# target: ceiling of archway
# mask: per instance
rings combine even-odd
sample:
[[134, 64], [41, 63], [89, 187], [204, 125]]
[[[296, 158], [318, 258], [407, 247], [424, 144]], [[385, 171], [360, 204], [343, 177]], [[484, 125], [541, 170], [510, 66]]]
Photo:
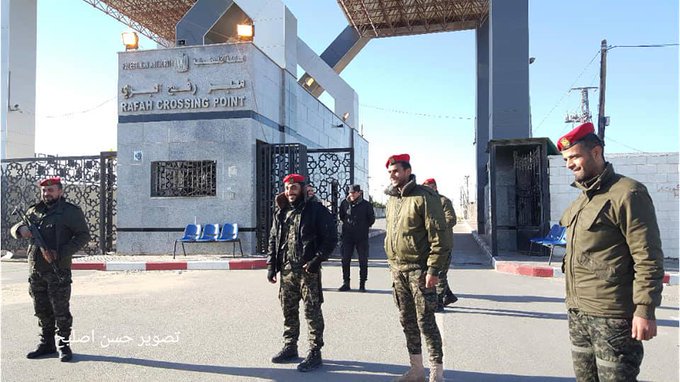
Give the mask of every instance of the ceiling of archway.
[[[485, 21], [488, 16], [489, 0], [337, 0], [350, 25], [355, 28], [362, 37], [373, 38], [397, 36], [474, 29]], [[166, 46], [173, 46], [175, 38], [175, 25], [197, 0], [83, 0], [160, 44]]]

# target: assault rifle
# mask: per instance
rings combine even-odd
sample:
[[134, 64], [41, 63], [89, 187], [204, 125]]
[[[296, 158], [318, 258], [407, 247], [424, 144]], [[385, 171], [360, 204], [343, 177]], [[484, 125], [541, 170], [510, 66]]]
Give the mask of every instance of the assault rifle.
[[36, 225], [32, 222], [21, 208], [17, 206], [12, 213], [12, 215], [18, 215], [29, 230], [32, 236], [34, 243], [38, 248], [42, 256], [47, 263], [51, 265], [52, 269], [60, 283], [64, 281], [59, 271], [56, 261], [57, 259], [50, 252], [45, 242]]

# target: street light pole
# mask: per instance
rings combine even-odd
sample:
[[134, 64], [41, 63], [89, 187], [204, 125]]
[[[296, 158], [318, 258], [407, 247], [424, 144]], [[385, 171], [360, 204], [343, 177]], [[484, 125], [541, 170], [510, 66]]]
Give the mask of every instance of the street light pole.
[[601, 43], [601, 52], [600, 75], [599, 95], [598, 136], [604, 144], [606, 123], [605, 108], [606, 77], [606, 69], [607, 47], [607, 41], [605, 38]]

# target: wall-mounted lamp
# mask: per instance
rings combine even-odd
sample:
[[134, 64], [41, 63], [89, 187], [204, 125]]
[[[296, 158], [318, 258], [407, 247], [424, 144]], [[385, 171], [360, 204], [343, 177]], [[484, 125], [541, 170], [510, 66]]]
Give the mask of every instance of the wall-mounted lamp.
[[344, 124], [340, 123], [341, 124], [333, 124], [332, 127], [340, 128], [344, 127]]
[[311, 87], [315, 80], [313, 79], [315, 78], [309, 77], [305, 82], [305, 83], [307, 87]]
[[122, 40], [125, 47], [126, 51], [131, 50], [137, 50], [139, 46], [139, 38], [136, 32], [132, 31], [127, 31], [129, 32], [123, 32], [122, 35]]
[[349, 119], [350, 114], [349, 112], [345, 112], [342, 116], [342, 120], [345, 121], [347, 121], [348, 117]]
[[535, 61], [535, 57], [530, 57], [529, 60], [529, 64], [533, 64]]
[[250, 24], [237, 24], [237, 35], [239, 39], [239, 40], [246, 41], [252, 41], [254, 37], [254, 25]]

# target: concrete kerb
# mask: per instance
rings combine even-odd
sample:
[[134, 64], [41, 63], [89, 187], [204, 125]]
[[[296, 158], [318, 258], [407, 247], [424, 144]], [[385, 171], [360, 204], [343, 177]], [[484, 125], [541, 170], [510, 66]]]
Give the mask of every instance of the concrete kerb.
[[[111, 256], [106, 255], [104, 256], [94, 256], [98, 261], [91, 261], [88, 257], [82, 258], [75, 258], [72, 264], [72, 270], [124, 271], [145, 271], [168, 270], [242, 270], [267, 269], [266, 258], [260, 257], [229, 259], [227, 260], [211, 258], [220, 258], [217, 256], [210, 256], [211, 259], [206, 260], [204, 256], [199, 256], [200, 259], [183, 261], [169, 260], [165, 260], [165, 256], [145, 256], [147, 255]], [[381, 229], [372, 229], [369, 233], [369, 238], [377, 237], [385, 232]], [[15, 261], [20, 259], [15, 259], [9, 260], [11, 256], [7, 259], [3, 259], [3, 261]], [[19, 261], [26, 261], [24, 258]], [[128, 257], [131, 261], [127, 260]]]
[[[72, 270], [126, 271], [145, 271], [168, 270], [242, 270], [267, 269], [266, 257], [243, 258], [224, 260], [220, 259], [214, 260], [189, 260], [185, 261], [165, 260], [156, 256], [148, 256], [150, 261], [143, 261], [144, 256], [130, 256], [136, 260], [138, 260], [142, 257], [142, 261], [127, 261], [121, 260], [124, 256], [115, 256], [115, 260], [109, 260], [104, 256], [97, 256], [103, 261], [83, 261], [75, 260], [72, 264]], [[369, 233], [369, 239], [384, 234], [384, 230], [378, 229], [372, 229]]]
[[[512, 261], [499, 261], [494, 258], [488, 245], [479, 235], [476, 231], [472, 231], [472, 236], [479, 246], [482, 252], [488, 257], [496, 271], [507, 273], [533, 277], [553, 277], [563, 278], [564, 274], [559, 266], [545, 266]], [[663, 283], [669, 285], [676, 285], [680, 282], [678, 273], [666, 273], [663, 279]]]
[[217, 260], [161, 261], [99, 261], [95, 262], [89, 261], [74, 261], [72, 264], [72, 270], [89, 270], [112, 271], [146, 271], [169, 270], [236, 270], [267, 269], [266, 258], [247, 258], [243, 259]]

